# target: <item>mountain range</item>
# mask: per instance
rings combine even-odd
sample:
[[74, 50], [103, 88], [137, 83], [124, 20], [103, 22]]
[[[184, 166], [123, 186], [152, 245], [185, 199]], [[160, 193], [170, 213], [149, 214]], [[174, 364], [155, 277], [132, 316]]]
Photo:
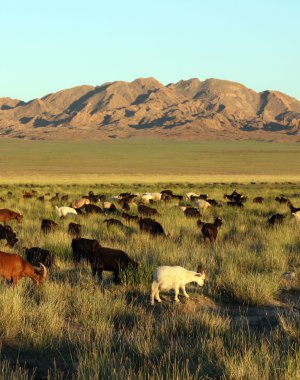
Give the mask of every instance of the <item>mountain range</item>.
[[43, 140], [68, 139], [74, 140], [87, 139], [108, 139], [142, 137], [146, 136], [160, 138], [191, 140], [219, 139], [230, 140], [257, 139], [277, 141], [300, 141], [300, 101], [278, 91], [265, 91], [258, 93], [240, 84], [231, 81], [215, 79], [200, 80], [196, 79], [183, 80], [165, 86], [154, 78], [140, 78], [130, 82], [119, 81], [102, 84], [96, 87], [85, 85], [59, 91], [28, 102], [9, 98], [0, 98], [0, 137]]

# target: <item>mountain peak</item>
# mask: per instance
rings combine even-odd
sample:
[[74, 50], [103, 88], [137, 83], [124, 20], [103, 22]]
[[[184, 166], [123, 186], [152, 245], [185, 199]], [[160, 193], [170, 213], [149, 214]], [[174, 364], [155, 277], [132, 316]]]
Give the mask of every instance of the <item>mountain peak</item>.
[[108, 82], [98, 86], [82, 85], [52, 93], [26, 103], [11, 98], [0, 98], [0, 136], [36, 139], [70, 139], [74, 138], [99, 139], [120, 138], [139, 136], [150, 136], [162, 138], [193, 139], [263, 139], [283, 141], [300, 141], [300, 101], [278, 91], [269, 90], [258, 93], [237, 82], [212, 78], [202, 81], [197, 78], [182, 80], [165, 86], [154, 77], [138, 78], [130, 82], [122, 81]]

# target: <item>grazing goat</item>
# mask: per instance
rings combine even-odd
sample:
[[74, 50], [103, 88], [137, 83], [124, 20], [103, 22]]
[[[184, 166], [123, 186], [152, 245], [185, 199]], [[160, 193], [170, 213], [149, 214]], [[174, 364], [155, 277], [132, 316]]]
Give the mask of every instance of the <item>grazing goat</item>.
[[127, 192], [122, 192], [124, 193], [120, 193], [119, 196], [119, 197], [123, 198], [126, 197], [131, 196], [131, 193]]
[[289, 205], [291, 213], [292, 214], [300, 211], [300, 208], [298, 208], [294, 207], [291, 203]]
[[224, 199], [227, 199], [232, 202], [239, 203], [245, 203], [247, 201], [247, 197], [241, 194], [236, 192], [236, 190], [234, 190], [231, 195], [225, 194], [224, 195]]
[[81, 224], [79, 224], [71, 222], [72, 223], [69, 223], [68, 229], [68, 233], [73, 236], [77, 238], [79, 238], [81, 234], [81, 228], [82, 228]]
[[137, 222], [139, 221], [139, 217], [136, 215], [131, 215], [127, 213], [123, 212], [122, 212], [121, 216], [128, 222], [133, 221]]
[[58, 227], [58, 224], [55, 222], [51, 220], [47, 219], [43, 219], [41, 223], [41, 231], [45, 233], [48, 233], [52, 231]]
[[161, 200], [165, 202], [169, 202], [171, 201], [173, 197], [170, 195], [163, 193], [161, 199]]
[[260, 204], [264, 202], [264, 198], [262, 197], [256, 197], [253, 199], [253, 203], [257, 203]]
[[55, 193], [57, 194], [49, 200], [52, 202], [58, 202], [59, 200], [59, 193]]
[[71, 204], [71, 207], [74, 208], [81, 208], [82, 206], [90, 204], [90, 200], [85, 198], [82, 198], [78, 200], [73, 200]]
[[195, 205], [201, 210], [205, 211], [206, 210], [211, 209], [212, 205], [208, 202], [206, 200], [200, 199], [196, 201], [195, 200]]
[[289, 199], [282, 196], [277, 196], [275, 199], [275, 201], [279, 202], [281, 204], [289, 204], [290, 202], [290, 200]]
[[16, 234], [12, 229], [11, 227], [7, 225], [5, 226], [0, 225], [0, 240], [4, 239], [7, 241], [7, 245], [11, 248], [15, 247], [14, 246], [18, 241], [17, 237], [16, 239]]
[[121, 228], [121, 229], [125, 229], [126, 227], [121, 221], [117, 219], [112, 218], [110, 219], [106, 219], [102, 222], [105, 223], [106, 223], [107, 227], [115, 226]]
[[175, 302], [180, 302], [178, 297], [180, 288], [181, 288], [185, 297], [189, 298], [185, 288], [186, 284], [194, 282], [200, 286], [204, 286], [205, 276], [205, 271], [201, 271], [197, 272], [191, 271], [179, 266], [160, 266], [153, 271], [152, 277], [151, 298], [150, 296], [151, 305], [154, 305], [154, 299], [158, 302], [163, 302], [160, 298], [159, 292], [162, 290], [170, 291], [168, 290], [174, 289], [175, 293]]
[[77, 215], [77, 211], [74, 208], [62, 206], [63, 207], [59, 207], [55, 206], [56, 210], [57, 213], [60, 218], [64, 218], [71, 215]]
[[162, 190], [160, 193], [163, 195], [164, 194], [172, 197], [173, 193], [173, 191], [171, 190]]
[[80, 209], [76, 209], [77, 213], [80, 214], [94, 214], [92, 213], [99, 214], [103, 214], [103, 210], [99, 206], [92, 204], [85, 204], [87, 205], [83, 205]]
[[124, 199], [119, 200], [118, 204], [120, 205], [123, 210], [128, 211], [130, 210], [130, 207], [128, 201], [127, 202], [126, 198], [122, 198]]
[[178, 195], [174, 194], [170, 197], [172, 197], [172, 199], [179, 199], [177, 200], [182, 201], [184, 197], [182, 196], [184, 195]]
[[197, 219], [196, 225], [197, 223], [197, 227], [202, 229], [203, 225], [204, 227], [205, 222], [204, 222], [199, 219], [198, 221]]
[[280, 224], [284, 221], [285, 217], [285, 215], [277, 213], [277, 214], [272, 215], [268, 220], [267, 222], [269, 226], [274, 226], [276, 224]]
[[186, 198], [189, 200], [193, 199], [191, 198], [193, 197], [195, 199], [199, 199], [200, 194], [197, 194], [193, 192], [190, 192], [186, 194]]
[[167, 236], [161, 224], [154, 220], [150, 218], [141, 218], [139, 221], [139, 226], [141, 231], [144, 231], [154, 236]]
[[120, 194], [121, 198], [119, 201], [119, 203], [123, 201], [124, 202], [128, 203], [132, 203], [135, 197], [135, 195], [130, 193], [124, 193], [122, 194], [124, 195]]
[[216, 207], [221, 205], [214, 199], [208, 199], [206, 200], [211, 206]]
[[94, 239], [78, 238], [74, 238], [76, 239], [73, 239], [71, 244], [72, 250], [73, 260], [75, 264], [79, 263], [82, 259], [88, 260], [91, 254], [92, 255], [100, 246], [100, 245], [98, 241]]
[[138, 213], [142, 215], [143, 216], [158, 216], [160, 215], [156, 209], [140, 204], [138, 206]]
[[23, 215], [19, 212], [12, 211], [8, 209], [0, 209], [0, 222], [4, 222], [5, 223], [11, 220], [17, 220], [18, 223], [22, 223]]
[[243, 208], [244, 206], [242, 202], [240, 201], [228, 201], [227, 204], [228, 206], [237, 207]]
[[54, 254], [48, 250], [40, 248], [41, 247], [33, 247], [29, 248], [23, 248], [25, 249], [25, 253], [26, 259], [28, 262], [34, 266], [37, 266], [39, 263], [44, 265], [47, 269], [52, 270], [55, 265], [55, 261]]
[[155, 201], [160, 201], [162, 196], [162, 194], [160, 193], [144, 193], [141, 198], [141, 201], [144, 202], [148, 203], [150, 200]]
[[193, 207], [187, 207], [184, 211], [185, 216], [188, 218], [200, 218], [201, 215], [198, 209]]
[[43, 282], [47, 275], [47, 271], [46, 267], [42, 264], [40, 269], [33, 266], [27, 262], [20, 256], [16, 254], [12, 254], [3, 252], [0, 252], [0, 277], [2, 277], [3, 282], [6, 280], [12, 280], [15, 286], [19, 280], [24, 277], [30, 277], [35, 284], [36, 285]]
[[109, 208], [105, 208], [104, 211], [104, 213], [109, 215], [112, 214], [116, 215], [120, 215], [120, 212], [119, 212], [114, 204], [111, 204]]
[[218, 229], [223, 223], [222, 219], [220, 217], [216, 217], [214, 223], [206, 223], [203, 225], [201, 230], [204, 237], [204, 241], [207, 237], [212, 245], [216, 240], [218, 233]]
[[93, 277], [97, 274], [100, 281], [102, 280], [102, 271], [109, 271], [114, 272], [114, 281], [116, 284], [120, 282], [119, 273], [131, 267], [137, 270], [138, 264], [129, 257], [124, 251], [101, 246], [91, 253], [88, 258], [92, 269]]

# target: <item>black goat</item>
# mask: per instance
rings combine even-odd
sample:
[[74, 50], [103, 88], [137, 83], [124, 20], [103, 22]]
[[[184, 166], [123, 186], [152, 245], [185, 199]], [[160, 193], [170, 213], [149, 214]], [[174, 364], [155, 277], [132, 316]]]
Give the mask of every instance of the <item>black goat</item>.
[[269, 226], [274, 226], [275, 224], [279, 224], [283, 223], [284, 219], [285, 219], [285, 215], [277, 213], [277, 214], [272, 215], [268, 220], [267, 222]]
[[26, 260], [31, 264], [34, 266], [40, 266], [40, 262], [41, 263], [47, 267], [47, 269], [52, 270], [55, 265], [55, 258], [53, 253], [48, 250], [37, 247], [33, 247], [31, 248], [25, 248], [25, 252]]
[[74, 239], [73, 239], [71, 244], [73, 257], [73, 261], [77, 264], [78, 263], [82, 260], [84, 259], [89, 261], [89, 257], [101, 246], [97, 240], [93, 239], [80, 238], [76, 238]]
[[278, 196], [275, 198], [275, 202], [276, 201], [281, 204], [289, 204], [290, 202], [290, 200], [289, 199], [282, 196]]
[[14, 246], [18, 241], [16, 234], [9, 225], [6, 225], [4, 226], [0, 224], [0, 240], [4, 239], [5, 240], [7, 241], [7, 245], [11, 248], [15, 247]]
[[81, 234], [81, 230], [82, 228], [81, 224], [73, 223], [75, 222], [70, 222], [68, 228], [68, 233], [73, 236], [77, 238], [79, 238]]
[[105, 223], [106, 223], [107, 227], [115, 226], [121, 228], [121, 229], [125, 229], [126, 227], [120, 220], [112, 218], [108, 219], [106, 219], [102, 222]]
[[138, 222], [139, 220], [139, 216], [137, 215], [131, 215], [125, 212], [122, 212], [121, 216], [128, 222], [133, 221]]
[[139, 204], [138, 207], [138, 213], [142, 215], [143, 216], [158, 216], [160, 215], [156, 209], [154, 208], [149, 207], [142, 204]]
[[194, 207], [187, 207], [184, 211], [185, 216], [189, 218], [200, 218], [201, 215], [198, 209]]
[[295, 213], [299, 211], [300, 211], [300, 208], [298, 208], [294, 207], [290, 202], [289, 206], [291, 211], [291, 214]]
[[45, 233], [48, 233], [52, 231], [58, 227], [58, 224], [55, 222], [51, 220], [45, 219], [43, 219], [41, 223], [41, 231]]
[[150, 218], [141, 218], [139, 221], [140, 230], [149, 233], [154, 236], [166, 236], [165, 232], [161, 224], [154, 220]]
[[257, 203], [260, 204], [264, 202], [264, 198], [262, 197], [256, 197], [253, 199], [253, 203]]
[[213, 244], [216, 240], [218, 233], [218, 229], [223, 223], [222, 219], [219, 217], [215, 218], [215, 219], [214, 223], [206, 223], [202, 226], [202, 230], [201, 230], [205, 240], [206, 238], [209, 239], [210, 243]]
[[119, 273], [131, 267], [137, 270], [138, 264], [129, 257], [124, 251], [100, 246], [89, 255], [88, 259], [90, 263], [92, 269], [93, 277], [97, 274], [100, 281], [102, 280], [102, 275], [103, 271], [110, 271], [114, 273], [114, 281], [116, 284], [120, 282]]

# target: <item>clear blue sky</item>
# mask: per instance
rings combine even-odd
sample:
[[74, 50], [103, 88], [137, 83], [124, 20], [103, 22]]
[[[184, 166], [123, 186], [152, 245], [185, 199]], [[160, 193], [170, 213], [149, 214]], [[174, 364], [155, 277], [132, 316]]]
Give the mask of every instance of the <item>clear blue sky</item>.
[[119, 80], [130, 81], [138, 77], [154, 77], [165, 84], [192, 77], [228, 79], [242, 83], [258, 92], [267, 89], [279, 90], [300, 99], [300, 0], [105, 0], [2, 0], [0, 6], [0, 34], [1, 38], [0, 71], [0, 97], [8, 96], [25, 100], [43, 96], [48, 93], [82, 84], [99, 85], [105, 82]]

